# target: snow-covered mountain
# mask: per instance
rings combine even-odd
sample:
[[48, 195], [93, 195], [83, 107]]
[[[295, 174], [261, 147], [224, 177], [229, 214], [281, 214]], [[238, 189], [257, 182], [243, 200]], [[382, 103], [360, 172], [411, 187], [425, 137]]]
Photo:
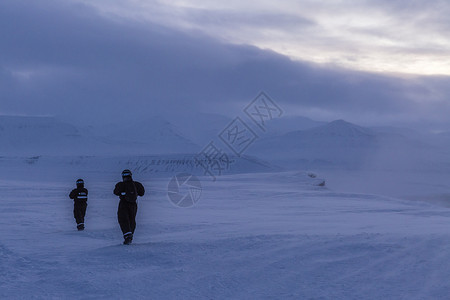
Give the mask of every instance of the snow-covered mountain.
[[[272, 120], [268, 125], [267, 130], [244, 154], [260, 158], [265, 161], [290, 169], [319, 168], [368, 168], [372, 169], [387, 168], [442, 168], [442, 163], [449, 154], [448, 147], [450, 141], [445, 134], [435, 135], [424, 135], [408, 129], [389, 127], [366, 128], [341, 120], [334, 121], [326, 124], [301, 117], [289, 117]], [[87, 128], [80, 128], [52, 117], [0, 116], [0, 156], [28, 157], [41, 156], [66, 156], [70, 157], [89, 156], [130, 157], [156, 155], [164, 156], [176, 154], [182, 155], [192, 155], [198, 153], [228, 125], [231, 119], [221, 115], [199, 113], [195, 116], [183, 115], [173, 115], [166, 118], [155, 116], [144, 119], [138, 119], [133, 122], [119, 123]]]
[[423, 170], [440, 169], [448, 169], [448, 165], [443, 163], [450, 154], [444, 137], [431, 134], [426, 135], [409, 129], [390, 127], [382, 127], [366, 128], [341, 120], [337, 120], [324, 125], [304, 130], [296, 130], [280, 136], [264, 136], [249, 149], [249, 153], [263, 159], [290, 169], [307, 168], [381, 169], [398, 169], [405, 170], [410, 169]]
[[327, 122], [322, 122], [313, 120], [309, 118], [300, 116], [283, 116], [285, 117], [272, 119], [267, 124], [267, 131], [263, 136], [274, 136], [286, 134], [293, 131], [305, 130], [310, 129], [321, 126], [327, 124]]
[[232, 118], [218, 114], [203, 113], [199, 113], [195, 115], [189, 114], [182, 114], [178, 113], [166, 117], [181, 135], [199, 145], [203, 146], [216, 138], [219, 134], [232, 120]]
[[201, 150], [201, 147], [185, 137], [181, 131], [169, 121], [159, 116], [153, 116], [151, 117], [133, 122], [110, 124], [102, 126], [93, 130], [96, 136], [101, 136], [120, 145], [126, 150], [122, 153], [155, 154], [180, 153], [195, 153]]
[[126, 154], [130, 155], [166, 153], [195, 153], [201, 148], [177, 132], [173, 125], [160, 118], [152, 118], [132, 124], [125, 124], [111, 125], [89, 130], [81, 129], [52, 117], [0, 116], [0, 156], [25, 156], [48, 155], [64, 156], [79, 155], [115, 155]]
[[74, 126], [60, 121], [55, 118], [49, 117], [2, 116], [1, 116], [0, 117], [0, 155], [36, 155], [58, 153], [75, 153], [83, 150], [84, 145], [95, 146], [96, 148], [99, 146], [96, 141], [88, 137], [81, 135], [79, 130]]
[[305, 130], [301, 130], [295, 131], [279, 136], [263, 138], [254, 144], [250, 152], [267, 160], [279, 163], [286, 166], [297, 167], [323, 167], [346, 166], [352, 167], [361, 163], [372, 153], [377, 149], [377, 136], [372, 130], [355, 125], [341, 120], [337, 120], [321, 126]]

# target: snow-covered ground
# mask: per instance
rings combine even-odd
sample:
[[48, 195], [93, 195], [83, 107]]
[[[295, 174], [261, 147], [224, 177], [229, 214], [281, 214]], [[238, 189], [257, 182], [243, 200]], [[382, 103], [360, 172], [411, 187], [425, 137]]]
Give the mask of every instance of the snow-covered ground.
[[73, 186], [63, 178], [56, 176], [39, 180], [8, 179], [7, 174], [2, 174], [0, 182], [0, 230], [2, 238], [0, 244], [0, 298], [47, 299], [328, 299], [448, 299], [450, 291], [450, 210], [424, 202], [400, 200], [373, 195], [337, 192], [317, 185], [319, 178], [312, 179], [305, 173], [285, 172], [273, 173], [223, 175], [214, 183], [203, 177], [203, 194], [197, 205], [188, 209], [177, 208], [167, 200], [168, 177], [153, 177], [149, 174], [136, 174], [135, 179], [144, 183], [148, 193], [139, 201], [138, 224], [133, 245], [124, 246], [116, 219], [117, 199], [111, 194], [115, 182], [106, 176], [97, 176], [98, 180], [91, 179], [85, 183], [90, 192], [85, 232], [77, 232], [72, 215], [72, 202], [67, 195]]
[[[180, 173], [204, 174], [195, 159], [196, 154], [223, 129], [227, 122], [226, 118], [203, 114], [196, 122], [168, 121], [156, 118], [126, 128], [117, 136], [118, 128], [79, 128], [52, 118], [0, 117], [0, 233], [2, 237], [0, 244], [0, 298], [45, 299], [308, 299], [448, 299], [450, 270], [450, 193], [448, 137], [422, 134], [394, 128], [364, 128], [341, 120], [324, 124], [307, 119], [278, 120], [267, 134], [250, 147], [243, 157], [230, 156], [230, 167], [213, 183], [209, 177], [201, 178], [203, 189], [200, 201], [192, 208], [178, 208], [169, 201], [167, 191], [171, 176]], [[124, 168], [131, 169], [148, 191], [139, 201], [138, 224], [133, 245], [124, 247], [116, 216], [118, 200], [111, 192]], [[77, 232], [72, 214], [73, 204], [67, 195], [80, 177], [85, 179], [89, 197], [85, 232]], [[309, 176], [308, 168], [319, 174], [316, 178]]]

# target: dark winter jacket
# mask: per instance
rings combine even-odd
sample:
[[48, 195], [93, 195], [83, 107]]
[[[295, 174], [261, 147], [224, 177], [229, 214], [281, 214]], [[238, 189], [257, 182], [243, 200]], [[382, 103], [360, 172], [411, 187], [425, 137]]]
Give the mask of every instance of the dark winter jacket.
[[82, 187], [78, 187], [70, 192], [69, 197], [75, 201], [82, 201], [86, 202], [88, 198], [88, 191], [86, 188]]
[[131, 178], [130, 180], [126, 180], [121, 182], [119, 182], [115, 185], [114, 194], [118, 196], [119, 196], [120, 200], [123, 201], [132, 202], [136, 202], [137, 198], [137, 196], [143, 196], [145, 192], [145, 190], [143, 186], [140, 182], [134, 181]]

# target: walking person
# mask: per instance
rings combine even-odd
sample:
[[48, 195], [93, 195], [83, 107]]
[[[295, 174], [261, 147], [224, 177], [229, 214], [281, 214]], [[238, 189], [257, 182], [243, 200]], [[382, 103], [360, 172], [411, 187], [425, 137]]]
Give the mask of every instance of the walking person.
[[123, 234], [124, 240], [123, 244], [131, 244], [136, 226], [137, 202], [137, 196], [143, 196], [145, 192], [143, 185], [139, 182], [132, 180], [132, 174], [130, 170], [124, 170], [122, 173], [122, 178], [123, 180], [115, 185], [114, 192], [115, 195], [119, 196], [120, 200], [118, 208], [118, 221]]
[[74, 207], [73, 211], [75, 220], [77, 224], [77, 228], [80, 232], [85, 229], [84, 221], [86, 212], [88, 195], [88, 190], [84, 187], [84, 183], [83, 179], [78, 179], [76, 182], [76, 189], [74, 189], [70, 192], [69, 197], [74, 200]]

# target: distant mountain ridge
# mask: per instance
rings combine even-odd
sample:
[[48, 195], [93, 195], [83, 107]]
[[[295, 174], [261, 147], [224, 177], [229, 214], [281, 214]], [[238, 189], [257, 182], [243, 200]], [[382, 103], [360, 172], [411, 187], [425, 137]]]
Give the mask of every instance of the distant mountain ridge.
[[309, 129], [293, 131], [283, 135], [279, 136], [263, 138], [255, 144], [251, 150], [251, 154], [258, 156], [266, 160], [275, 162], [285, 166], [314, 167], [330, 167], [342, 165], [351, 166], [359, 164], [377, 148], [377, 137], [375, 133], [369, 129], [341, 120], [337, 120], [327, 124]]
[[308, 129], [292, 131], [283, 135], [263, 137], [259, 140], [249, 149], [249, 153], [270, 162], [283, 166], [288, 169], [329, 168], [346, 168], [355, 169], [366, 168], [379, 169], [396, 167], [405, 169], [412, 168], [435, 168], [444, 157], [450, 154], [446, 143], [442, 142], [436, 135], [423, 136], [413, 130], [391, 127], [376, 127], [372, 128], [364, 127], [341, 120], [336, 120], [326, 124]]
[[107, 155], [130, 154], [128, 155], [167, 153], [195, 153], [200, 147], [177, 133], [169, 122], [157, 118], [153, 118], [146, 122], [126, 125], [121, 124], [116, 127], [110, 127], [108, 131], [104, 131], [99, 134], [93, 130], [83, 130], [65, 122], [53, 117], [0, 116], [0, 156], [43, 155]]
[[[211, 141], [217, 141], [224, 151], [229, 151], [218, 138], [218, 134], [233, 120], [225, 116], [210, 114], [199, 114], [195, 116], [180, 115], [169, 119], [158, 116], [151, 117], [124, 124], [112, 124], [94, 128], [80, 128], [53, 117], [0, 116], [0, 157], [69, 156], [84, 156], [82, 155], [132, 157], [150, 155], [197, 154]], [[442, 135], [424, 137], [414, 131], [402, 128], [386, 127], [366, 128], [340, 119], [327, 123], [314, 121], [304, 117], [287, 117], [273, 120], [267, 124], [268, 131], [262, 135], [243, 153], [273, 164], [288, 169], [323, 168], [359, 168], [363, 166], [377, 167], [400, 165], [405, 168], [420, 163], [433, 163], [434, 157], [448, 157], [449, 140]]]
[[367, 128], [362, 127], [355, 124], [350, 123], [343, 120], [336, 120], [324, 125], [313, 128], [307, 131], [312, 135], [330, 137], [328, 136], [345, 137], [371, 137], [375, 135], [373, 131]]

